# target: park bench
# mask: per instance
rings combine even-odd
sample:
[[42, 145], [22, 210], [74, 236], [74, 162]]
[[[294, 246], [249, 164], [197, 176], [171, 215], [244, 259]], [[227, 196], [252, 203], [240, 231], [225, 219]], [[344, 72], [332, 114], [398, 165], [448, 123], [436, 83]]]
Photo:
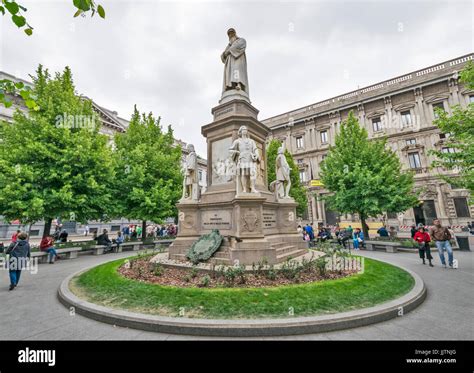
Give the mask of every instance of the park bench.
[[[82, 248], [72, 247], [70, 248], [64, 248], [56, 250], [58, 255], [62, 259], [74, 259], [78, 257], [78, 252], [80, 252]], [[48, 253], [43, 251], [33, 251], [35, 252], [31, 252], [31, 258], [38, 258], [38, 262], [41, 263], [46, 263], [48, 259]]]
[[143, 242], [141, 241], [129, 241], [121, 244], [120, 245], [118, 251], [119, 252], [131, 250], [132, 251], [136, 251], [140, 250], [143, 244]]
[[397, 253], [398, 249], [401, 245], [401, 243], [396, 241], [392, 241], [372, 240], [366, 240], [365, 242], [365, 246], [366, 250], [370, 251], [383, 250], [389, 253]]

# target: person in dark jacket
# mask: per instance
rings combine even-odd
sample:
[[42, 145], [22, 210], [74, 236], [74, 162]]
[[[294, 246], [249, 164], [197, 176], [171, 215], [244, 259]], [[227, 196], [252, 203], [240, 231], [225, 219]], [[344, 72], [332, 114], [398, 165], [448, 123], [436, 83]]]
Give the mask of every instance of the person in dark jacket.
[[21, 272], [30, 256], [30, 246], [27, 240], [28, 236], [26, 232], [19, 232], [16, 242], [11, 243], [6, 252], [10, 257], [9, 262], [10, 291], [15, 289], [18, 284], [21, 274]]
[[388, 230], [387, 230], [385, 225], [384, 225], [378, 229], [377, 232], [378, 233], [380, 237], [389, 237], [389, 233]]
[[59, 235], [59, 241], [62, 243], [66, 243], [67, 241], [68, 235], [68, 231], [67, 233], [66, 229], [62, 229], [62, 230]]
[[112, 242], [109, 238], [107, 229], [103, 229], [103, 233], [97, 237], [97, 244], [106, 246], [106, 249], [103, 251], [106, 252], [112, 251]]

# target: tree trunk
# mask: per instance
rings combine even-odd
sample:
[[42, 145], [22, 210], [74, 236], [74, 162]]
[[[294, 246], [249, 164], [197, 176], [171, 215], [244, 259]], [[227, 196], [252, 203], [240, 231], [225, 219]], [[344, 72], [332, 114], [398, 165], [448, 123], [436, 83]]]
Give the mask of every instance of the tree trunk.
[[363, 234], [364, 234], [364, 240], [370, 239], [369, 238], [369, 228], [366, 222], [366, 218], [363, 214], [359, 214], [361, 222]]
[[50, 235], [51, 227], [53, 218], [46, 218], [44, 221], [44, 229], [42, 238], [46, 237], [46, 236]]
[[142, 241], [145, 241], [146, 237], [146, 230], [147, 222], [148, 221], [144, 220], [142, 222]]

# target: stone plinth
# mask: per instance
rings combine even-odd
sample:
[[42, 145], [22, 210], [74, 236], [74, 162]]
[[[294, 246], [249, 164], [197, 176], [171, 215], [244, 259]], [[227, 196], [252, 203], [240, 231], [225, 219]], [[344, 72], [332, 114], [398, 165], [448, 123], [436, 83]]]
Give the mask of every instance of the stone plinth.
[[[265, 259], [271, 264], [279, 263], [290, 257], [295, 257], [306, 253], [305, 244], [296, 229], [296, 203], [291, 199], [278, 202], [268, 189], [265, 141], [270, 130], [257, 119], [258, 110], [244, 100], [234, 100], [218, 106], [212, 110], [214, 121], [202, 127], [202, 133], [207, 139], [208, 164], [207, 181], [208, 187], [206, 192], [202, 194], [199, 201], [183, 200], [178, 204], [178, 237], [170, 248], [170, 259], [185, 259], [186, 252], [201, 235], [210, 233], [212, 229], [218, 229], [224, 237], [221, 247], [211, 260], [217, 264], [251, 264]], [[261, 159], [257, 167], [256, 187], [259, 193], [242, 193], [236, 196], [236, 184], [229, 156], [229, 148], [238, 136], [238, 130], [243, 125], [247, 126], [249, 135], [256, 143]]]

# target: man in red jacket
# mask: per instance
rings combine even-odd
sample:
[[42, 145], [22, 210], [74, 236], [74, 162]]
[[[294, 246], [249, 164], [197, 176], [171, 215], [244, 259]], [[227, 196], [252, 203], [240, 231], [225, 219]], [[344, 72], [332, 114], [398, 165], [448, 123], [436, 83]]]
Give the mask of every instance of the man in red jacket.
[[48, 253], [49, 263], [53, 264], [55, 259], [57, 258], [57, 254], [56, 250], [54, 246], [54, 240], [52, 236], [45, 236], [41, 241], [39, 246], [40, 250]]
[[418, 243], [419, 247], [419, 255], [423, 262], [424, 265], [425, 263], [425, 255], [429, 262], [429, 266], [433, 268], [433, 265], [431, 261], [432, 259], [430, 246], [429, 244], [431, 240], [429, 233], [427, 232], [423, 226], [419, 226], [417, 231], [414, 236], [414, 240]]

